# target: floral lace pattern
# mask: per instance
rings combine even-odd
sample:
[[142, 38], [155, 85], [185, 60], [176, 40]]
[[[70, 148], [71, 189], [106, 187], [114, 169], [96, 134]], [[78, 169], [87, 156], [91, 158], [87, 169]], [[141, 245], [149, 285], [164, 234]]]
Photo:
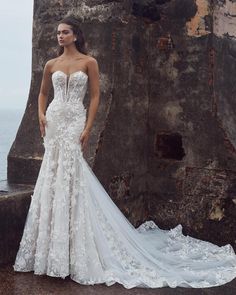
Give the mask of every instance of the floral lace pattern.
[[87, 87], [88, 76], [80, 70], [68, 76], [60, 71], [56, 71], [52, 77], [55, 97], [46, 110], [47, 125], [44, 140], [45, 152], [35, 187], [27, 217], [23, 234], [14, 265], [14, 270], [23, 272], [32, 271], [39, 275], [46, 274], [51, 276], [64, 278], [69, 275], [74, 281], [83, 284], [105, 283], [109, 286], [117, 282], [128, 288], [138, 287], [153, 288], [168, 286], [173, 288], [178, 286], [199, 288], [222, 285], [236, 277], [236, 256], [231, 245], [219, 247], [211, 243], [183, 235], [181, 224], [170, 230], [162, 230], [153, 221], [149, 220], [136, 229], [124, 216], [106, 192], [83, 157], [79, 139], [86, 120], [86, 111], [83, 105], [83, 101]]

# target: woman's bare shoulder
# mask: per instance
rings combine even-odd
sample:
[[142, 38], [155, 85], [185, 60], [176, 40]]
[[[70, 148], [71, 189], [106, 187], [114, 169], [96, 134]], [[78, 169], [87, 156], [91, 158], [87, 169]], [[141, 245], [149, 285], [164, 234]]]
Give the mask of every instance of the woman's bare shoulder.
[[90, 55], [88, 56], [87, 57], [87, 65], [91, 67], [92, 65], [92, 67], [97, 66], [98, 62], [97, 62], [96, 58]]
[[87, 61], [90, 62], [97, 62], [96, 58], [91, 55], [87, 55]]
[[45, 69], [51, 70], [52, 68], [58, 60], [58, 57], [51, 59], [46, 62], [45, 65]]

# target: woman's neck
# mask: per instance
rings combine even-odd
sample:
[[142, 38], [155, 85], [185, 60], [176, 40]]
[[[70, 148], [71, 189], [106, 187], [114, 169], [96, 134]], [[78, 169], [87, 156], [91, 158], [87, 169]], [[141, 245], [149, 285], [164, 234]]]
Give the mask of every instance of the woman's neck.
[[68, 58], [72, 58], [76, 56], [80, 55], [80, 54], [74, 45], [71, 46], [65, 47], [64, 46], [64, 51], [62, 55], [64, 57]]

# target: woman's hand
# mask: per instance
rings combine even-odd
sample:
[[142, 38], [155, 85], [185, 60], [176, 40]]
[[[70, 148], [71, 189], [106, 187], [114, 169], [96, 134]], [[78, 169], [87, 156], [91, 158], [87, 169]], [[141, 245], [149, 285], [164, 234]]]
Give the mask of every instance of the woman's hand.
[[46, 118], [47, 117], [43, 114], [40, 114], [39, 117], [39, 123], [40, 127], [41, 137], [44, 137], [45, 135]]
[[80, 140], [82, 148], [83, 151], [87, 145], [88, 139], [90, 134], [89, 130], [84, 129], [80, 136]]

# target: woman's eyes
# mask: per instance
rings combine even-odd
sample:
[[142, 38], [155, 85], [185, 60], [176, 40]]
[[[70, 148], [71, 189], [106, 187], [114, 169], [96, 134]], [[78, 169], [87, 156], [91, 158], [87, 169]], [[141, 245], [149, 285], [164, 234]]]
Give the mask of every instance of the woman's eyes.
[[58, 31], [57, 34], [58, 35], [61, 33], [68, 34], [70, 32], [68, 31], [61, 31], [63, 32]]

